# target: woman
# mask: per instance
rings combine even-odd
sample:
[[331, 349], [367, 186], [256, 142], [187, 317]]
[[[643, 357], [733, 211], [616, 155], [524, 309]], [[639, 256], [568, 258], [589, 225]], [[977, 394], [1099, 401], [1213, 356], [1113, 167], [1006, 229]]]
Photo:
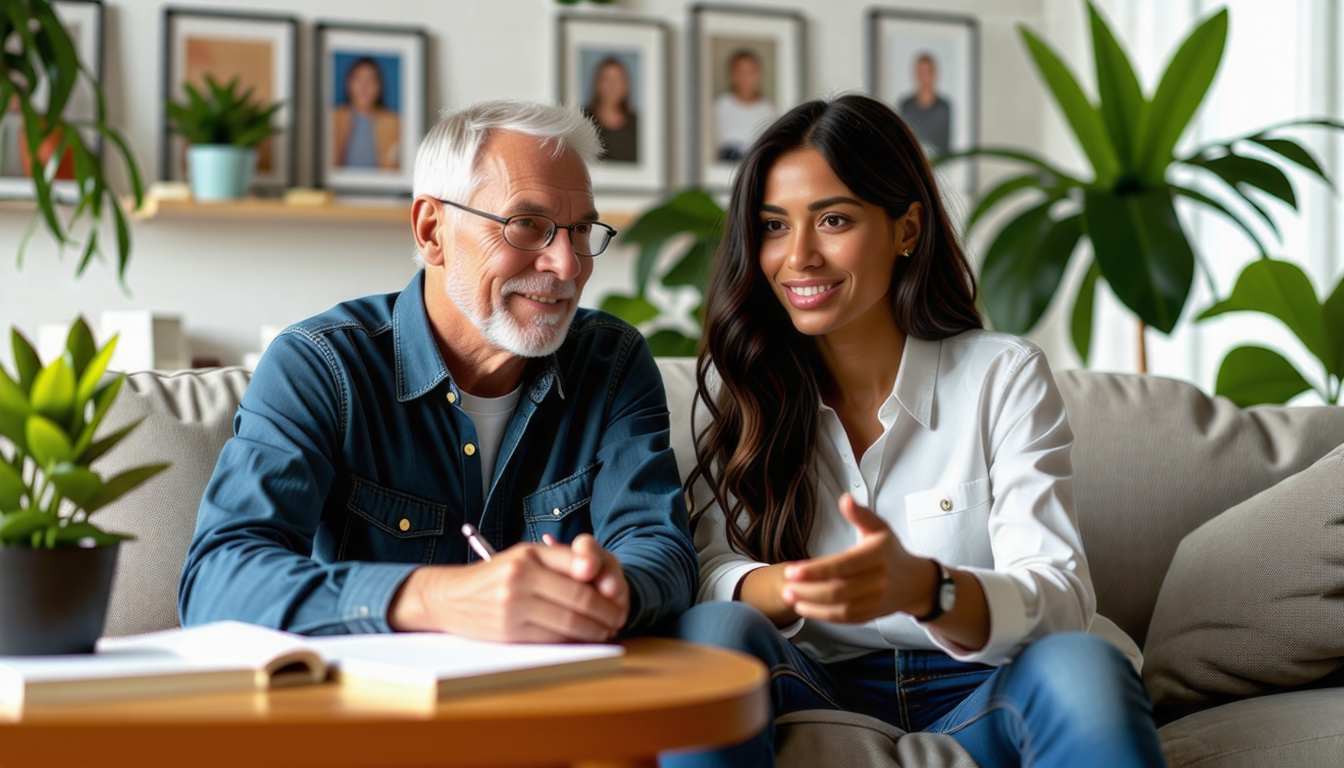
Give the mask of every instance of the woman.
[[608, 57], [600, 63], [594, 73], [590, 100], [583, 113], [594, 121], [605, 149], [604, 161], [638, 162], [638, 130], [637, 115], [630, 105], [630, 89], [629, 74], [626, 67], [618, 58]]
[[[698, 396], [712, 420], [697, 436], [697, 467], [689, 479], [701, 568], [701, 603], [681, 617], [678, 636], [755, 653], [771, 671], [774, 715], [807, 708], [841, 708], [873, 715], [906, 730], [948, 733], [984, 768], [999, 766], [1164, 766], [1146, 694], [1128, 661], [1110, 644], [1089, 634], [1095, 601], [1073, 509], [1069, 455], [1072, 439], [1050, 370], [1039, 349], [1023, 340], [982, 330], [973, 279], [915, 135], [889, 106], [865, 96], [802, 104], [775, 122], [746, 154], [733, 190], [726, 230], [710, 279]], [[772, 728], [731, 750], [668, 758], [665, 765], [773, 765]]]
[[344, 83], [345, 101], [333, 109], [333, 143], [335, 154], [333, 161], [336, 167], [390, 170], [399, 169], [399, 145], [401, 130], [399, 114], [385, 106], [383, 77], [377, 62], [369, 57], [361, 57], [352, 63], [346, 73]]

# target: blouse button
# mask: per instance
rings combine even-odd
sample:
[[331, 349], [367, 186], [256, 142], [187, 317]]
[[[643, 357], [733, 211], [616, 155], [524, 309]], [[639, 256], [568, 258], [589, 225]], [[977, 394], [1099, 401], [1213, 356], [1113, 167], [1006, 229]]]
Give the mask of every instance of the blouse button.
[[940, 506], [943, 511], [948, 512], [952, 511], [953, 507], [952, 502], [948, 499], [944, 499], [940, 501]]
[[474, 444], [468, 443], [464, 447], [464, 453], [468, 456], [473, 456], [476, 452], [476, 448]]

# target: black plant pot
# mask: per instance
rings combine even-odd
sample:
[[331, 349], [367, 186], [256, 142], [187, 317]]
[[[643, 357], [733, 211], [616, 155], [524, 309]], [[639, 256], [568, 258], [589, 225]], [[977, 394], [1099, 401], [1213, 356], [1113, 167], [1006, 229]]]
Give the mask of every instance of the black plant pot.
[[87, 548], [25, 549], [0, 547], [0, 655], [32, 655], [90, 653], [103, 628], [118, 551], [118, 545]]

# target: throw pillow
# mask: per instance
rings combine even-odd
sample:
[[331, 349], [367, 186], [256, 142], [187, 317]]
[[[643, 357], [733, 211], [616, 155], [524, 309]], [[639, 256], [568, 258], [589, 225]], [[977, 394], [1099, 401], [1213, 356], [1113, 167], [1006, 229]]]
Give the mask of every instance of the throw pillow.
[[1344, 446], [1340, 446], [1305, 470], [1235, 506], [1193, 531], [1183, 540], [1166, 575], [1153, 614], [1145, 652], [1144, 682], [1162, 721], [1226, 702], [1310, 685], [1344, 668]]

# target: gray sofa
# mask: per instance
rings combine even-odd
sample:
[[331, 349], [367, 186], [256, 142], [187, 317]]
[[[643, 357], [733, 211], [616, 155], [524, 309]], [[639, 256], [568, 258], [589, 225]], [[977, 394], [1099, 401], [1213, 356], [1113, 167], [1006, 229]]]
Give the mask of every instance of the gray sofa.
[[[1109, 617], [1146, 652], [1145, 681], [1159, 708], [1162, 741], [1173, 766], [1240, 768], [1244, 766], [1344, 766], [1344, 621], [1344, 557], [1344, 485], [1344, 453], [1329, 454], [1344, 442], [1344, 408], [1239, 408], [1180, 382], [1156, 377], [1069, 371], [1056, 374], [1076, 437], [1074, 452], [1075, 486], [1081, 531], [1096, 587], [1099, 613]], [[177, 626], [176, 584], [204, 488], [249, 378], [244, 369], [224, 368], [196, 372], [132, 374], [109, 418], [109, 429], [143, 416], [144, 424], [100, 467], [106, 472], [149, 461], [172, 460], [173, 469], [99, 514], [102, 525], [138, 537], [123, 547], [105, 634], [124, 635]], [[944, 737], [906, 736], [873, 721], [827, 713], [803, 713], [780, 722], [782, 765], [918, 765], [947, 768], [970, 764]], [[668, 392], [674, 449], [684, 478], [693, 458], [688, 411], [694, 390], [693, 360], [660, 360]], [[1274, 499], [1291, 491], [1281, 514]], [[1246, 542], [1241, 530], [1254, 531], [1256, 540]]]

